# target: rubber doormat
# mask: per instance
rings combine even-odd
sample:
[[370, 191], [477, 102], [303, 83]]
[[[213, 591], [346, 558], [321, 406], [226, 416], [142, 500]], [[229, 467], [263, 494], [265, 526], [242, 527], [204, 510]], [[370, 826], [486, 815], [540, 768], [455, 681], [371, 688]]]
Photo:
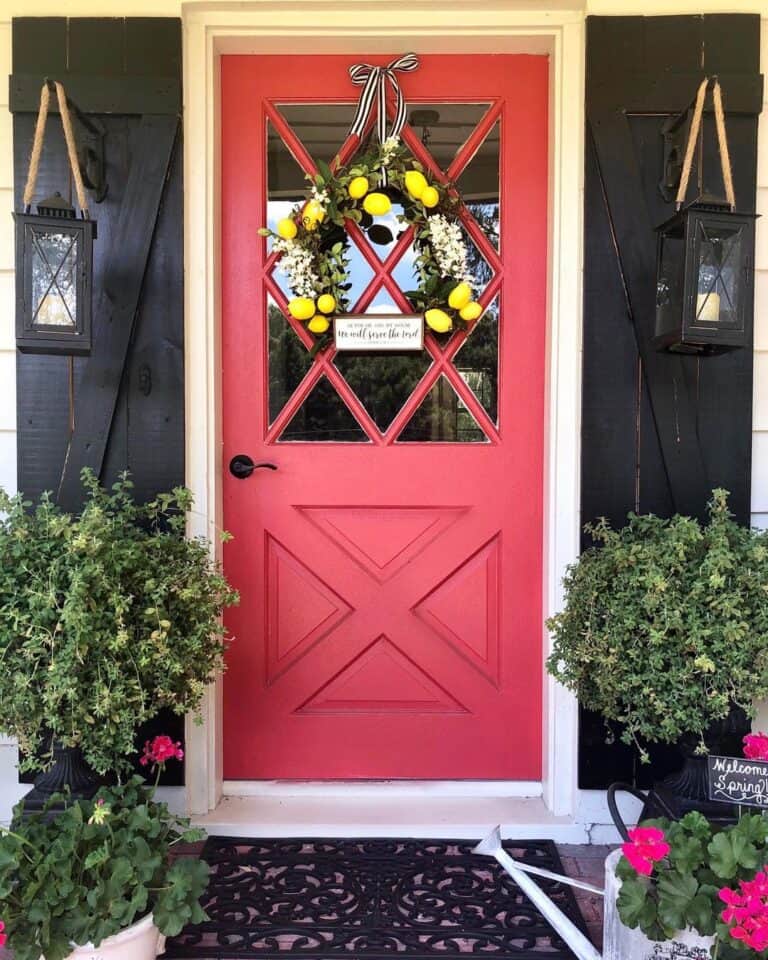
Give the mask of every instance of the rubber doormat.
[[[209, 837], [201, 856], [211, 865], [211, 878], [202, 902], [211, 920], [168, 941], [166, 956], [177, 958], [284, 958], [289, 955], [319, 958], [336, 956], [357, 960], [382, 957], [435, 958], [459, 953], [491, 955], [496, 958], [574, 958], [570, 950], [492, 858], [471, 855], [475, 841], [372, 839], [252, 839]], [[564, 871], [553, 841], [505, 841], [505, 847], [514, 858], [560, 873]], [[570, 887], [547, 880], [534, 878], [558, 906], [584, 930], [584, 925]]]

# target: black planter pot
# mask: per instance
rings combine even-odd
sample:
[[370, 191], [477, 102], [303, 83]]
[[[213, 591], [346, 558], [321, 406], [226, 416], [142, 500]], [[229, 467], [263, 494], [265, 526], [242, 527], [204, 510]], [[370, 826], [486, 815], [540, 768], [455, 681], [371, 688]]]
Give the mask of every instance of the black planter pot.
[[[40, 811], [54, 793], [67, 793], [71, 799], [91, 799], [104, 783], [103, 779], [97, 776], [86, 763], [79, 747], [65, 747], [57, 743], [53, 748], [54, 764], [37, 777], [32, 790], [23, 797], [24, 809], [24, 816]], [[63, 803], [50, 808], [53, 815], [58, 810], [63, 809]]]
[[[735, 806], [709, 800], [707, 757], [696, 754], [700, 740], [693, 736], [683, 736], [678, 744], [683, 760], [683, 765], [679, 770], [656, 782], [643, 812], [643, 816], [658, 816], [657, 812], [649, 808], [654, 795], [679, 818], [694, 810], [700, 812], [712, 820], [727, 822], [734, 820], [738, 813]], [[705, 733], [704, 739], [710, 754], [741, 755], [741, 739], [750, 726], [746, 713], [740, 708], [733, 708], [729, 716], [723, 720], [712, 724]]]

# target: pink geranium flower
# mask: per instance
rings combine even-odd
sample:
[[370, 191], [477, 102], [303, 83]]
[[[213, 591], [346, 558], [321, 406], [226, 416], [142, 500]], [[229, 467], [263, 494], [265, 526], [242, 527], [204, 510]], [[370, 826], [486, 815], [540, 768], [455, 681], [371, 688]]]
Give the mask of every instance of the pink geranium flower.
[[661, 829], [653, 827], [637, 827], [628, 831], [630, 841], [622, 845], [622, 852], [634, 869], [639, 873], [645, 876], [650, 876], [654, 863], [663, 859], [670, 852], [670, 845], [666, 842], [664, 833]]
[[141, 765], [145, 766], [150, 763], [155, 764], [163, 764], [170, 759], [183, 760], [184, 754], [180, 742], [173, 742], [170, 737], [164, 735], [160, 735], [155, 737], [152, 741], [146, 741], [144, 748], [143, 754], [140, 760]]
[[5, 925], [3, 921], [0, 921], [0, 949], [4, 946], [7, 938], [4, 932], [5, 928]]
[[768, 735], [762, 732], [752, 734], [747, 734], [743, 739], [743, 750], [745, 758], [756, 760], [768, 760]]
[[768, 867], [764, 867], [751, 881], [739, 881], [739, 890], [723, 887], [719, 892], [719, 898], [727, 905], [721, 914], [721, 920], [729, 926], [730, 937], [742, 942], [756, 952], [761, 952], [768, 949], [768, 875], [766, 871]]

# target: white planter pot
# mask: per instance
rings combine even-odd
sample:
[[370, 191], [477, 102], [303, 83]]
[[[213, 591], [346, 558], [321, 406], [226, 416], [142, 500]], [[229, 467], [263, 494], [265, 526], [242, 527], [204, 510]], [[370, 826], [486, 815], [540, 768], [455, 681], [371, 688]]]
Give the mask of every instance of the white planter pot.
[[674, 940], [662, 942], [651, 941], [638, 929], [630, 929], [623, 924], [618, 914], [617, 899], [621, 884], [616, 875], [616, 867], [621, 856], [621, 850], [617, 849], [608, 856], [605, 863], [605, 914], [603, 948], [603, 960], [710, 960], [710, 949], [714, 941], [714, 937], [703, 937], [690, 930], [680, 932]]
[[115, 935], [105, 938], [98, 947], [88, 944], [76, 947], [66, 960], [153, 960], [165, 950], [165, 938], [154, 924], [152, 913]]

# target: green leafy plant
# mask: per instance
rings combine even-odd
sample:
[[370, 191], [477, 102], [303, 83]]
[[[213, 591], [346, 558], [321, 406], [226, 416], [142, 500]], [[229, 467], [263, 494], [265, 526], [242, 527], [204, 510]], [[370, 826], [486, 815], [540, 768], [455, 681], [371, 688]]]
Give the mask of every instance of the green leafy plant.
[[53, 742], [80, 747], [87, 762], [98, 772], [128, 770], [137, 727], [166, 707], [180, 715], [198, 709], [206, 685], [224, 665], [225, 631], [219, 618], [223, 608], [238, 600], [212, 557], [206, 540], [185, 538], [185, 519], [193, 501], [190, 492], [180, 487], [141, 506], [133, 501], [129, 477], [124, 476], [106, 492], [89, 471], [83, 471], [87, 499], [79, 516], [60, 511], [46, 493], [35, 508], [20, 495], [11, 498], [0, 493], [0, 729], [18, 738], [24, 757], [21, 769], [31, 769], [50, 759]]
[[716, 937], [711, 955], [722, 960], [737, 960], [746, 953], [753, 957], [768, 958], [768, 885], [763, 866], [768, 860], [768, 821], [761, 815], [743, 815], [737, 823], [724, 827], [713, 824], [698, 812], [691, 812], [678, 822], [648, 820], [629, 832], [630, 841], [622, 846], [623, 854], [616, 871], [621, 883], [617, 906], [622, 922], [630, 928], [639, 928], [651, 940], [668, 940], [690, 927], [700, 935]]
[[552, 674], [576, 694], [583, 705], [623, 724], [622, 739], [640, 746], [643, 759], [648, 759], [641, 741], [676, 742], [684, 733], [699, 737], [698, 752], [706, 752], [705, 733], [713, 722], [724, 719], [735, 704], [751, 715], [753, 701], [768, 696], [768, 534], [738, 525], [729, 515], [726, 490], [714, 490], [707, 524], [678, 514], [671, 519], [630, 514], [626, 527], [614, 531], [604, 519], [586, 528], [596, 542], [569, 570], [564, 582], [566, 602], [562, 612], [548, 621], [554, 644], [546, 666]]
[[[22, 804], [15, 808], [13, 829], [0, 831], [0, 910], [7, 942], [17, 960], [64, 960], [76, 945], [95, 944], [123, 930], [150, 913], [161, 934], [176, 936], [185, 925], [208, 919], [198, 903], [207, 883], [208, 864], [188, 855], [174, 860], [168, 857], [175, 844], [203, 840], [205, 831], [190, 828], [189, 820], [172, 815], [165, 803], [154, 802], [154, 788], [148, 789], [141, 777], [133, 777], [124, 784], [99, 790], [94, 799], [73, 801], [53, 818], [44, 811], [22, 819]], [[145, 753], [156, 763], [158, 775], [165, 763], [146, 746]], [[68, 798], [57, 794], [48, 807]], [[181, 755], [174, 744], [174, 751], [165, 757]], [[164, 736], [154, 742], [168, 741]]]

